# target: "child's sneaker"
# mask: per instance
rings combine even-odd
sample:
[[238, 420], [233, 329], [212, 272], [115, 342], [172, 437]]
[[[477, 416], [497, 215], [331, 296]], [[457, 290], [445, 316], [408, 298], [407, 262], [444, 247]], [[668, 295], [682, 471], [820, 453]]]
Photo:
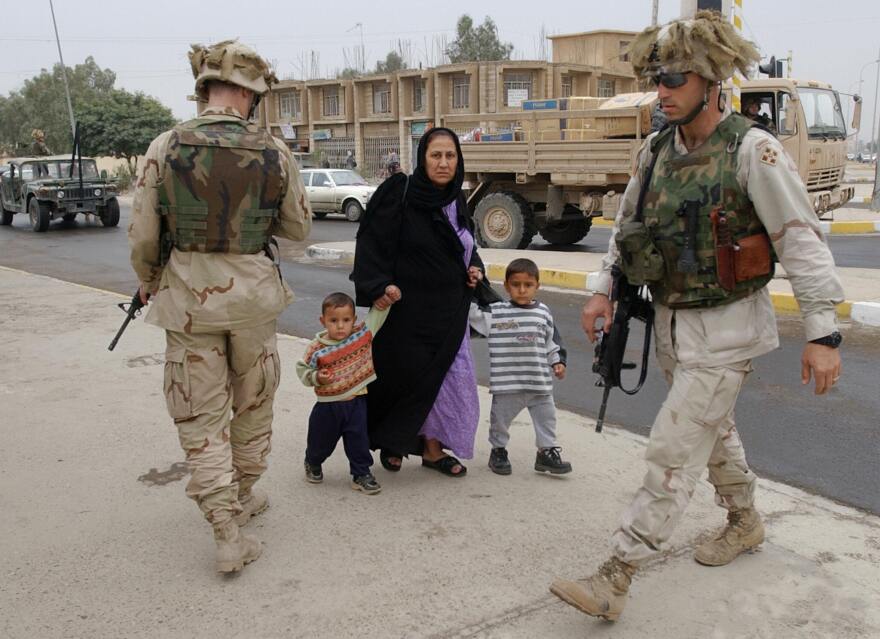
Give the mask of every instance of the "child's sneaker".
[[381, 491], [381, 486], [371, 473], [366, 473], [368, 474], [357, 476], [353, 476], [351, 485], [352, 489], [357, 490], [369, 495], [376, 494]]
[[508, 454], [506, 448], [501, 447], [499, 448], [492, 448], [490, 455], [488, 466], [495, 473], [501, 475], [510, 475], [512, 471], [511, 465], [508, 459]]
[[571, 464], [562, 460], [560, 455], [561, 451], [561, 447], [553, 447], [549, 448], [542, 448], [538, 450], [534, 467], [537, 472], [548, 472], [552, 474], [565, 474], [572, 471]]
[[323, 480], [322, 468], [320, 464], [316, 465], [312, 465], [306, 460], [304, 463], [306, 480], [311, 483], [321, 483]]

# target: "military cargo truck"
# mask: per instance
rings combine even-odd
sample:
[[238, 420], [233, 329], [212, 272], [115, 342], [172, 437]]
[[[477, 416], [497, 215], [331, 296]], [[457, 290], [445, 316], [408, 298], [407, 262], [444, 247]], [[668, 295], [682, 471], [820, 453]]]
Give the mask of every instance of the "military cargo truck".
[[[15, 214], [28, 214], [32, 229], [37, 232], [46, 232], [52, 219], [72, 220], [79, 214], [93, 214], [98, 216], [105, 227], [118, 226], [120, 214], [116, 185], [98, 172], [95, 160], [90, 158], [74, 161], [71, 168], [71, 156], [60, 156], [16, 158], [7, 161], [0, 172], [0, 207], [2, 211], [1, 225], [11, 225]], [[82, 166], [82, 176], [78, 173]]]
[[[466, 169], [465, 186], [480, 245], [492, 248], [526, 248], [537, 232], [551, 244], [574, 244], [588, 235], [594, 217], [613, 219], [645, 136], [649, 134], [656, 93], [619, 95], [607, 100], [584, 98], [566, 104], [558, 100], [541, 101], [550, 107], [507, 113], [446, 115], [441, 122], [450, 127], [479, 119], [490, 132], [506, 131], [506, 136], [490, 136], [488, 141], [462, 141]], [[750, 95], [762, 98], [762, 108], [788, 154], [794, 159], [811, 196], [817, 216], [844, 205], [853, 195], [852, 187], [842, 187], [847, 132], [838, 94], [828, 84], [774, 78], [746, 81], [742, 89], [743, 101]], [[857, 129], [861, 106], [857, 102], [852, 127]]]

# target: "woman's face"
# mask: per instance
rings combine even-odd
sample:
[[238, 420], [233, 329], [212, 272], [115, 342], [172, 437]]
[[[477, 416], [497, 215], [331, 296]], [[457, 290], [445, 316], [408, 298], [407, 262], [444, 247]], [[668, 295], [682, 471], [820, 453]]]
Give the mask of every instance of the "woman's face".
[[437, 188], [442, 188], [452, 181], [455, 175], [458, 162], [458, 156], [455, 143], [448, 135], [435, 136], [429, 143], [426, 152], [426, 171], [429, 179]]

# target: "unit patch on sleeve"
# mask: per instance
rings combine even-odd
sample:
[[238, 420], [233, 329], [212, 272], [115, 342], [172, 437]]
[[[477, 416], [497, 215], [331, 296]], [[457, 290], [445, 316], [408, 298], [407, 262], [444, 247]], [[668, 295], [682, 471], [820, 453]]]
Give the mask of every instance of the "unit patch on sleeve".
[[778, 159], [778, 151], [770, 146], [766, 146], [768, 147], [764, 148], [761, 157], [761, 162], [762, 162], [771, 166], [776, 166]]

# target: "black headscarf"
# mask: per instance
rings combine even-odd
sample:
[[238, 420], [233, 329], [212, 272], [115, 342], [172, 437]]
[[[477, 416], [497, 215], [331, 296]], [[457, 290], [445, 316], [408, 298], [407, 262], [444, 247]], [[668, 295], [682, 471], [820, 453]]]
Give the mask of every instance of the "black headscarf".
[[[458, 136], [454, 131], [444, 127], [435, 127], [424, 133], [419, 142], [417, 153], [417, 165], [409, 181], [406, 200], [418, 208], [441, 208], [456, 200], [461, 192], [461, 188], [464, 181], [464, 162]], [[437, 188], [429, 179], [426, 169], [426, 158], [428, 143], [432, 135], [439, 132], [444, 132], [453, 140], [458, 157], [457, 167], [453, 179], [442, 189]]]

